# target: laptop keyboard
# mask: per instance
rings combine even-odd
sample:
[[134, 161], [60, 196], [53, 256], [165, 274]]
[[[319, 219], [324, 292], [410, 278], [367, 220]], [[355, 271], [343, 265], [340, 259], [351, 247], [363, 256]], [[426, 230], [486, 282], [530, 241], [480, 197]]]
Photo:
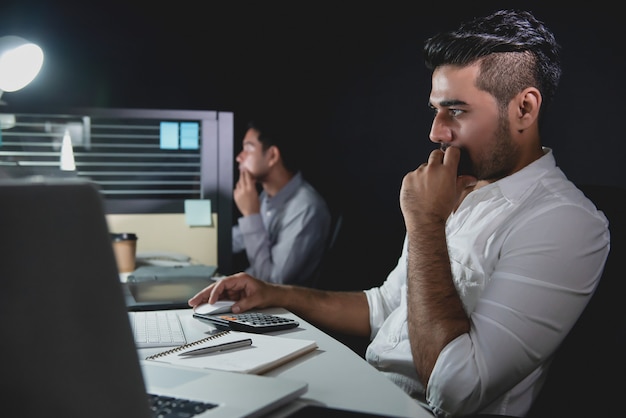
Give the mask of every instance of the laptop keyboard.
[[185, 417], [189, 418], [199, 414], [209, 409], [217, 407], [217, 404], [207, 403], [179, 398], [169, 397], [161, 395], [148, 394], [151, 411], [154, 418], [169, 417], [173, 418], [177, 417], [181, 418]]
[[170, 311], [131, 311], [129, 315], [130, 322], [132, 327], [137, 348], [159, 347], [176, 346], [185, 344], [186, 340], [180, 320], [176, 312]]

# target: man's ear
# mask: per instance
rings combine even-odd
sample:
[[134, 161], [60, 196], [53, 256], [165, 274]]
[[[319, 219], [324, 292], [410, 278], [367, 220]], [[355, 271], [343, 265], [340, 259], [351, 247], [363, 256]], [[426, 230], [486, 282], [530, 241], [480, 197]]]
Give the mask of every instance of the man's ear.
[[268, 165], [271, 166], [275, 165], [279, 161], [281, 160], [281, 156], [280, 151], [278, 147], [274, 145], [272, 145], [267, 149], [266, 153], [268, 160]]
[[534, 87], [528, 87], [518, 94], [514, 100], [515, 114], [513, 121], [516, 125], [514, 130], [521, 132], [537, 122], [542, 101], [542, 96], [538, 89]]

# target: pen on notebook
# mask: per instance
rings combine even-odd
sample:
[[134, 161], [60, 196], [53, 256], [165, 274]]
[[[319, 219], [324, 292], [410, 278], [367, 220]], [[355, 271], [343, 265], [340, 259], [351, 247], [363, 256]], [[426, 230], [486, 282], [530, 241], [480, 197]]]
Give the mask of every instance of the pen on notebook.
[[228, 350], [252, 345], [252, 341], [249, 337], [248, 339], [239, 340], [201, 348], [190, 350], [179, 354], [179, 356], [190, 356], [201, 355], [216, 352]]

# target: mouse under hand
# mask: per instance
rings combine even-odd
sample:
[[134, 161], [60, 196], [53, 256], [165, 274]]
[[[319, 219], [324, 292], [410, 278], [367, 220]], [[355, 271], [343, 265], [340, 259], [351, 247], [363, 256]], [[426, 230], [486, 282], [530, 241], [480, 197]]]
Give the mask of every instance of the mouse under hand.
[[198, 305], [193, 309], [195, 313], [204, 314], [215, 314], [220, 313], [229, 312], [231, 307], [236, 301], [224, 300], [220, 300], [213, 304], [205, 303]]

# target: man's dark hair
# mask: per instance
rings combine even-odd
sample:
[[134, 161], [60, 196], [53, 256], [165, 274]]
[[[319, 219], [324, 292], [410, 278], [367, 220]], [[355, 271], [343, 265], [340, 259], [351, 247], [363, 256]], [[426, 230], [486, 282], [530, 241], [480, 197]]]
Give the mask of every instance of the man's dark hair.
[[493, 95], [503, 109], [514, 96], [525, 88], [532, 86], [538, 88], [543, 98], [542, 115], [553, 99], [561, 76], [560, 49], [552, 32], [529, 12], [514, 10], [500, 10], [488, 16], [477, 18], [463, 24], [456, 30], [437, 34], [426, 41], [424, 47], [425, 65], [431, 70], [443, 65], [468, 66], [480, 60], [480, 72], [477, 82], [477, 87]]
[[259, 141], [262, 145], [264, 152], [273, 145], [279, 149], [285, 168], [291, 172], [296, 173], [299, 169], [299, 158], [297, 153], [300, 147], [295, 143], [298, 139], [298, 132], [294, 129], [294, 125], [291, 119], [286, 116], [274, 115], [263, 115], [259, 114], [249, 121], [247, 127], [259, 131]]

